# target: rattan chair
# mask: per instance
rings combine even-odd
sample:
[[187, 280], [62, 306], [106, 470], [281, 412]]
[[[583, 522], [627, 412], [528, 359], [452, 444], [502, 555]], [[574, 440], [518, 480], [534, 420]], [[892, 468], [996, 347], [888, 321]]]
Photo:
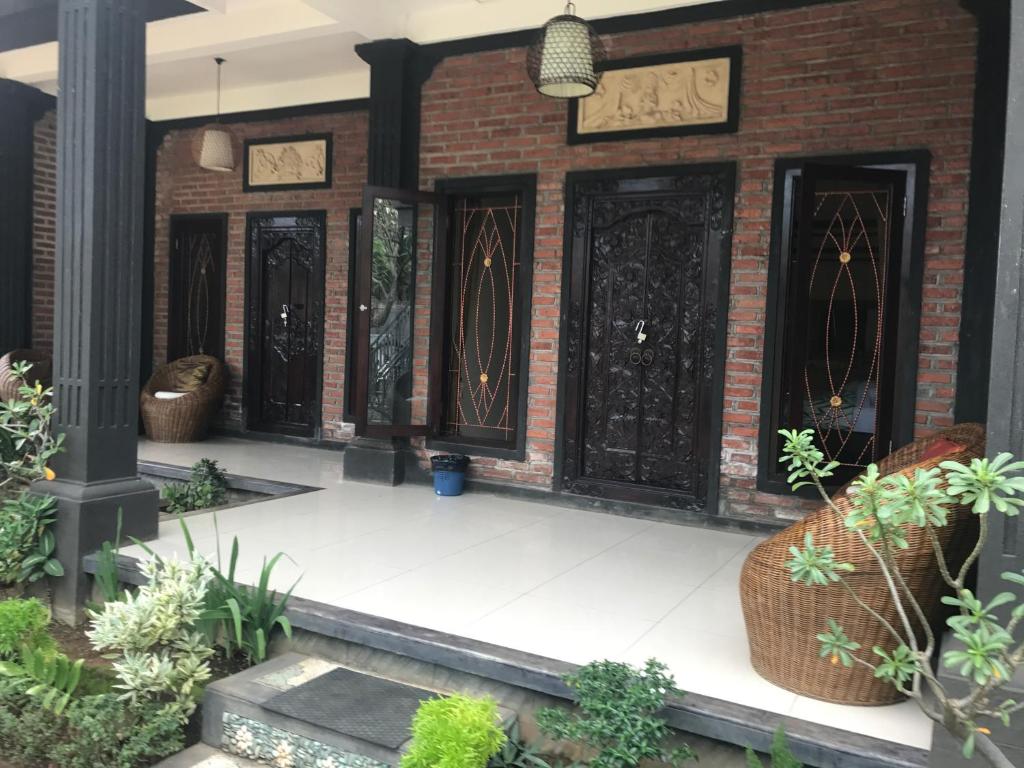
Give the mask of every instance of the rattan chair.
[[52, 382], [52, 359], [49, 354], [35, 350], [27, 349], [15, 349], [0, 357], [0, 401], [7, 402], [18, 398], [21, 381], [13, 374], [13, 365], [18, 362], [27, 362], [33, 364], [28, 373], [29, 384], [33, 385], [36, 381], [40, 382], [44, 388], [50, 387]]
[[[747, 557], [740, 578], [740, 591], [753, 668], [764, 678], [793, 692], [829, 702], [856, 705], [883, 705], [903, 699], [893, 686], [874, 677], [872, 671], [856, 663], [851, 669], [821, 657], [818, 634], [826, 630], [829, 617], [838, 621], [851, 639], [859, 643], [869, 656], [874, 645], [892, 650], [892, 636], [837, 584], [812, 587], [793, 582], [784, 563], [791, 558], [789, 546], [802, 547], [805, 534], [811, 531], [816, 545], [831, 545], [839, 561], [852, 562], [857, 570], [844, 576], [858, 596], [894, 626], [901, 625], [877, 562], [831, 509], [825, 506], [758, 545]], [[961, 424], [917, 440], [877, 463], [883, 475], [932, 467], [945, 460], [967, 461], [984, 454], [985, 429], [979, 424]], [[896, 555], [897, 565], [933, 624], [941, 613], [940, 597], [946, 592], [929, 539], [921, 529], [912, 526], [907, 533], [909, 547]], [[952, 562], [962, 562], [977, 530], [976, 520], [965, 507], [950, 509], [949, 524], [938, 531], [946, 554]], [[925, 460], [921, 460], [936, 439], [945, 439], [962, 447]], [[844, 487], [832, 497], [840, 510], [848, 510], [850, 503]]]
[[[226, 374], [224, 364], [210, 356], [199, 355], [183, 358], [158, 367], [142, 390], [140, 397], [140, 407], [146, 435], [156, 442], [175, 443], [200, 441], [206, 437], [210, 426], [222, 403], [226, 385]], [[186, 393], [175, 399], [158, 399], [156, 393], [162, 391], [173, 391], [177, 389], [176, 374], [182, 365], [193, 365], [199, 363], [209, 364], [209, 372], [205, 381], [195, 389]]]

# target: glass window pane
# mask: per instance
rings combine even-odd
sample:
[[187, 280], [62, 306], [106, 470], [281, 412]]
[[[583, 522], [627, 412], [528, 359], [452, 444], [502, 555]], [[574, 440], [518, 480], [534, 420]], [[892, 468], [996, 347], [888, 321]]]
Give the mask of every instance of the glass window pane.
[[426, 403], [430, 284], [433, 237], [433, 206], [392, 199], [374, 198], [370, 270], [369, 333], [369, 363], [367, 369], [367, 423], [379, 426], [398, 426], [425, 423]]

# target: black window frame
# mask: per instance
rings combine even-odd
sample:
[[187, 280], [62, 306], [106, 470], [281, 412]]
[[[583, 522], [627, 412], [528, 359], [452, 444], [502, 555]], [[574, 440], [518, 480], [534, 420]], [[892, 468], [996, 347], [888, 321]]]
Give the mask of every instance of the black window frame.
[[[518, 372], [516, 432], [514, 447], [488, 445], [486, 441], [471, 438], [461, 439], [439, 433], [445, 422], [444, 411], [447, 399], [448, 344], [441, 344], [441, 380], [432, 392], [438, 416], [435, 431], [428, 436], [426, 444], [427, 449], [464, 453], [476, 456], [521, 461], [525, 459], [528, 422], [529, 369], [532, 327], [533, 261], [535, 230], [537, 174], [492, 176], [444, 179], [435, 181], [435, 192], [446, 196], [449, 218], [453, 215], [452, 206], [456, 196], [515, 193], [521, 196], [522, 206], [521, 235], [518, 240], [519, 282], [519, 298], [518, 349], [519, 361]], [[435, 270], [431, 316], [447, 321], [449, 288], [448, 260], [449, 254], [445, 244], [443, 276]], [[432, 332], [446, 334], [447, 328], [432, 328]]]
[[[793, 197], [793, 182], [805, 164], [854, 166], [906, 172], [905, 210], [899, 268], [899, 296], [891, 419], [891, 451], [913, 440], [917, 394], [918, 357], [929, 178], [932, 155], [927, 149], [875, 153], [778, 158], [774, 168], [770, 244], [768, 268], [756, 486], [759, 491], [778, 494], [792, 494], [783, 466], [777, 459], [779, 399], [783, 393], [788, 272], [794, 207], [799, 208], [799, 200]], [[800, 496], [817, 499], [816, 488], [804, 487], [795, 492]]]

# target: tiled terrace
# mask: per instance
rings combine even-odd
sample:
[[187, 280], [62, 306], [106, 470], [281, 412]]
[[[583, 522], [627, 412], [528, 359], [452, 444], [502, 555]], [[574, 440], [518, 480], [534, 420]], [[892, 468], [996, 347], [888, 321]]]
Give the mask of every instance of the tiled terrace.
[[[639, 662], [653, 655], [669, 665], [683, 690], [923, 749], [930, 748], [931, 726], [911, 703], [872, 708], [836, 706], [793, 694], [758, 677], [749, 662], [737, 584], [742, 561], [758, 539], [751, 535], [670, 524], [474, 493], [441, 499], [419, 484], [392, 488], [342, 481], [341, 452], [222, 438], [185, 446], [141, 442], [139, 459], [186, 466], [203, 456], [215, 458], [232, 474], [314, 486], [322, 490], [224, 510], [216, 514], [225, 555], [233, 536], [240, 538], [240, 577], [252, 577], [265, 557], [282, 550], [289, 556], [275, 570], [274, 587], [286, 588], [301, 577], [294, 593], [307, 599], [569, 662], [608, 658]], [[198, 548], [213, 555], [217, 547], [212, 514], [202, 514], [187, 520]], [[177, 523], [161, 523], [160, 538], [151, 545], [160, 554], [184, 551], [184, 538]], [[132, 547], [123, 553], [139, 557], [142, 550]]]

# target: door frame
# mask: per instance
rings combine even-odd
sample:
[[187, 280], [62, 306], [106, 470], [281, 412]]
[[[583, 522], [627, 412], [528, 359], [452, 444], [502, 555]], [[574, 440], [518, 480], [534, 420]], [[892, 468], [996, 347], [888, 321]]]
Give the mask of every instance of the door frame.
[[[712, 343], [712, 378], [709, 389], [710, 403], [706, 464], [707, 472], [703, 508], [673, 506], [650, 502], [650, 491], [641, 489], [636, 500], [619, 498], [626, 503], [641, 503], [647, 506], [661, 506], [679, 512], [694, 511], [709, 515], [718, 514], [718, 508], [724, 403], [725, 364], [737, 166], [736, 161], [567, 172], [565, 180], [562, 273], [559, 324], [559, 340], [553, 489], [563, 494], [563, 473], [565, 462], [565, 443], [570, 426], [566, 424], [567, 395], [569, 374], [567, 369], [571, 332], [575, 335], [580, 332], [579, 311], [572, 307], [572, 264], [577, 188], [580, 183], [632, 179], [642, 180], [676, 177], [698, 173], [718, 173], [723, 178], [724, 215], [718, 273], [717, 295], [707, 294], [706, 299], [714, 299], [716, 322]], [[663, 494], [666, 498], [680, 494], [666, 490]]]
[[223, 293], [221, 297], [221, 352], [219, 359], [223, 361], [226, 356], [227, 262], [229, 227], [229, 214], [225, 212], [213, 213], [173, 213], [168, 216], [168, 297], [166, 333], [166, 348], [168, 362], [176, 358], [171, 354], [175, 347], [172, 322], [176, 311], [180, 311], [181, 296], [179, 291], [175, 291], [177, 272], [175, 265], [175, 247], [174, 242], [176, 225], [183, 221], [214, 221], [220, 223], [221, 237], [221, 245], [218, 262], [223, 278]]
[[[297, 437], [303, 439], [317, 441], [321, 438], [323, 427], [323, 415], [322, 411], [324, 368], [324, 341], [326, 321], [326, 267], [328, 242], [327, 211], [323, 209], [248, 211], [246, 217], [244, 254], [245, 262], [242, 383], [241, 414], [242, 431]], [[318, 349], [319, 364], [316, 368], [315, 394], [313, 403], [314, 421], [312, 435], [297, 435], [290, 431], [270, 431], [251, 427], [250, 405], [257, 388], [252, 375], [259, 346], [253, 342], [257, 330], [253, 326], [253, 301], [257, 298], [254, 277], [258, 273], [251, 249], [252, 229], [255, 219], [265, 217], [280, 217], [311, 218], [319, 220], [322, 232], [321, 244], [322, 250], [317, 278], [323, 311], [319, 330]]]
[[[437, 353], [441, 340], [434, 335], [433, 319], [430, 324], [430, 337], [427, 342], [428, 367], [426, 400], [427, 404], [426, 423], [421, 425], [381, 425], [368, 423], [368, 394], [370, 313], [360, 309], [357, 314], [354, 335], [356, 345], [354, 398], [355, 436], [383, 439], [395, 437], [425, 437], [435, 431], [439, 410], [433, 398], [435, 383], [441, 375]], [[443, 214], [444, 198], [436, 193], [375, 185], [366, 185], [363, 190], [361, 228], [369, 228], [369, 237], [358, 237], [357, 243], [358, 261], [355, 270], [356, 283], [355, 302], [359, 307], [372, 305], [372, 269], [359, 269], [359, 264], [370, 265], [373, 245], [373, 204], [375, 199], [392, 199], [433, 206], [434, 217], [431, 241], [432, 253], [431, 280], [438, 269], [436, 257], [447, 240], [447, 219]], [[417, 254], [413, 258], [412, 280], [414, 296], [410, 312], [411, 328], [415, 330], [419, 267], [419, 259]], [[428, 294], [425, 301], [432, 302], [432, 295]]]
[[790, 192], [792, 173], [807, 164], [855, 166], [883, 170], [900, 170], [906, 172], [906, 210], [904, 214], [901, 248], [895, 371], [893, 386], [891, 442], [895, 449], [913, 440], [918, 368], [918, 359], [928, 201], [932, 154], [926, 148], [863, 153], [797, 156], [778, 158], [774, 162], [770, 241], [767, 270], [765, 324], [760, 398], [756, 485], [758, 491], [818, 498], [816, 489], [805, 487], [793, 492], [789, 484], [779, 480], [775, 460], [771, 459], [778, 384], [781, 380], [783, 361], [780, 317], [787, 298], [783, 289], [788, 283], [788, 259], [782, 255], [790, 246], [793, 201]]

